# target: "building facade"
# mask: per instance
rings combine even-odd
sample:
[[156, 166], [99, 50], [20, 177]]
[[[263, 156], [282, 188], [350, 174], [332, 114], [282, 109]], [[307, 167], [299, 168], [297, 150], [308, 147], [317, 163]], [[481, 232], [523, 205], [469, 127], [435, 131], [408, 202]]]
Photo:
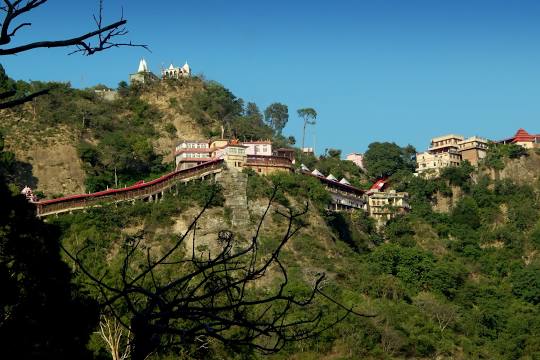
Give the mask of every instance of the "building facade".
[[475, 136], [473, 136], [458, 143], [458, 152], [460, 153], [462, 161], [468, 161], [474, 166], [478, 166], [479, 162], [486, 157], [489, 144], [487, 139], [482, 138]]
[[244, 167], [251, 168], [258, 173], [265, 175], [280, 171], [293, 172], [294, 152], [287, 149], [279, 149], [274, 153], [271, 141], [259, 141], [241, 142], [237, 140], [226, 140], [222, 139], [212, 141], [204, 140], [199, 140], [183, 141], [176, 146], [174, 154], [177, 170], [183, 170], [216, 159], [224, 159], [228, 167], [239, 169]]
[[360, 168], [364, 170], [364, 166], [363, 161], [364, 157], [363, 154], [359, 153], [351, 153], [346, 156], [346, 160], [352, 161], [352, 162]]
[[268, 140], [265, 140], [261, 141], [247, 141], [242, 142], [242, 145], [246, 146], [246, 155], [250, 155], [271, 156], [273, 154], [272, 149], [272, 142]]
[[398, 214], [404, 213], [410, 210], [410, 207], [408, 199], [408, 193], [402, 192], [397, 192], [394, 190], [385, 191], [371, 190], [367, 194], [368, 198], [367, 205], [369, 216], [376, 220], [378, 225], [384, 224]]
[[470, 137], [466, 139], [459, 135], [451, 134], [444, 136], [433, 138], [427, 151], [422, 153], [418, 153], [416, 157], [417, 166], [416, 173], [421, 174], [426, 177], [435, 177], [440, 175], [441, 170], [447, 167], [458, 166], [465, 160], [469, 161], [472, 165], [477, 166], [480, 161], [486, 156], [488, 147], [488, 140], [476, 136]]

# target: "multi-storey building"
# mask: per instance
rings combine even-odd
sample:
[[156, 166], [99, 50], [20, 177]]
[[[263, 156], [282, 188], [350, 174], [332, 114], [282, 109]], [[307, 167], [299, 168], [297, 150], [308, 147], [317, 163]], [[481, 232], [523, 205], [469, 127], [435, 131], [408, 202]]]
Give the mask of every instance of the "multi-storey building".
[[370, 217], [374, 218], [377, 222], [377, 226], [381, 226], [398, 214], [404, 213], [410, 211], [410, 206], [408, 201], [409, 197], [408, 193], [404, 192], [397, 192], [394, 190], [388, 190], [388, 181], [385, 179], [381, 179], [374, 183], [371, 187], [365, 194], [367, 198], [366, 205], [366, 209]]
[[441, 170], [446, 167], [459, 166], [461, 162], [467, 160], [473, 165], [478, 165], [479, 161], [485, 157], [487, 153], [488, 144], [488, 140], [474, 136], [466, 139], [459, 135], [451, 134], [444, 136], [433, 138], [427, 151], [422, 153], [417, 154], [416, 159], [417, 164], [416, 173], [429, 177], [439, 175]]
[[367, 205], [369, 216], [375, 219], [378, 224], [383, 224], [398, 214], [406, 212], [411, 208], [408, 201], [408, 193], [402, 192], [397, 192], [394, 190], [385, 191], [371, 190], [367, 194], [368, 198]]
[[210, 141], [206, 140], [184, 141], [177, 145], [175, 149], [176, 169], [181, 170], [185, 169], [216, 159], [224, 159], [229, 167], [234, 168], [248, 167], [262, 174], [269, 174], [278, 171], [293, 171], [294, 151], [287, 149], [279, 149], [274, 152], [270, 141], [258, 141], [240, 142], [236, 140], [221, 140]]
[[473, 136], [458, 143], [458, 150], [461, 156], [461, 161], [469, 161], [473, 166], [477, 166], [480, 161], [486, 157], [488, 148], [488, 140], [486, 139], [475, 136]]
[[272, 149], [272, 142], [269, 140], [265, 140], [261, 141], [246, 141], [242, 142], [242, 145], [246, 146], [246, 155], [250, 155], [271, 156], [273, 154]]
[[210, 144], [208, 141], [196, 140], [187, 140], [189, 141], [184, 141], [176, 146], [175, 150], [175, 154], [176, 168], [179, 170], [187, 169], [211, 160], [213, 159], [212, 152], [214, 151], [210, 148]]

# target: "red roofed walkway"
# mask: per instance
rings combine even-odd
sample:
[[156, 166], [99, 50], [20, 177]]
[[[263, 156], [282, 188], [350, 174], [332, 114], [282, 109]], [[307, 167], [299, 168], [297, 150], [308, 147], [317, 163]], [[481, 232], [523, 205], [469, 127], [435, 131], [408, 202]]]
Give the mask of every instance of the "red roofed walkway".
[[40, 217], [92, 207], [99, 206], [105, 203], [113, 203], [125, 201], [131, 201], [139, 199], [153, 199], [163, 195], [163, 193], [179, 183], [183, 183], [198, 179], [202, 179], [222, 171], [224, 166], [224, 161], [220, 159], [207, 162], [189, 169], [175, 171], [156, 179], [146, 183], [139, 183], [125, 188], [108, 190], [89, 194], [83, 194], [70, 196], [56, 199], [40, 201], [36, 203], [37, 211], [37, 216]]

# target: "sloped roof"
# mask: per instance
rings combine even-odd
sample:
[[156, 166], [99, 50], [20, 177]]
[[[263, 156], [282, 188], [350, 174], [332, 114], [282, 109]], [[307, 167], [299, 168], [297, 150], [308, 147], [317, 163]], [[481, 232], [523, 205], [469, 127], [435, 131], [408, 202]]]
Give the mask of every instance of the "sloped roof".
[[522, 128], [519, 128], [513, 137], [499, 141], [499, 142], [504, 143], [529, 142], [538, 141], [539, 138], [540, 140], [540, 134], [532, 135]]
[[346, 178], [342, 178], [339, 182], [339, 183], [347, 185], [351, 185]]
[[315, 169], [310, 173], [312, 174], [320, 177], [324, 177], [324, 176], [321, 172], [316, 169]]
[[370, 190], [377, 190], [381, 191], [385, 187], [387, 183], [387, 179], [378, 179], [370, 188]]
[[328, 180], [336, 181], [336, 182], [338, 181], [336, 177], [334, 175], [330, 174], [326, 177]]

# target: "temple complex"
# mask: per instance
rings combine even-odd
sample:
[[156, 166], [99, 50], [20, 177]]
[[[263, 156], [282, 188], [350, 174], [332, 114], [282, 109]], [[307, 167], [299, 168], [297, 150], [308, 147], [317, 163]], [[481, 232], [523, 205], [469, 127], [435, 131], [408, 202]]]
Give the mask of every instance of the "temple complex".
[[184, 65], [181, 67], [176, 67], [172, 64], [167, 68], [166, 69], [162, 69], [161, 73], [163, 79], [175, 79], [177, 80], [183, 78], [192, 76], [191, 75], [191, 69], [187, 62], [187, 60]]
[[504, 144], [516, 144], [528, 149], [536, 148], [540, 148], [540, 134], [533, 135], [528, 133], [525, 129], [520, 128], [513, 137], [499, 141], [499, 143]]
[[[159, 80], [158, 76], [151, 72], [145, 59], [141, 59], [139, 63], [138, 69], [136, 73], [130, 74], [129, 79], [131, 84], [135, 83], [139, 83], [143, 84]], [[190, 67], [187, 62], [181, 67], [177, 67], [172, 64], [167, 68], [161, 70], [162, 79], [173, 79], [177, 80], [183, 78], [190, 77], [192, 72]]]

